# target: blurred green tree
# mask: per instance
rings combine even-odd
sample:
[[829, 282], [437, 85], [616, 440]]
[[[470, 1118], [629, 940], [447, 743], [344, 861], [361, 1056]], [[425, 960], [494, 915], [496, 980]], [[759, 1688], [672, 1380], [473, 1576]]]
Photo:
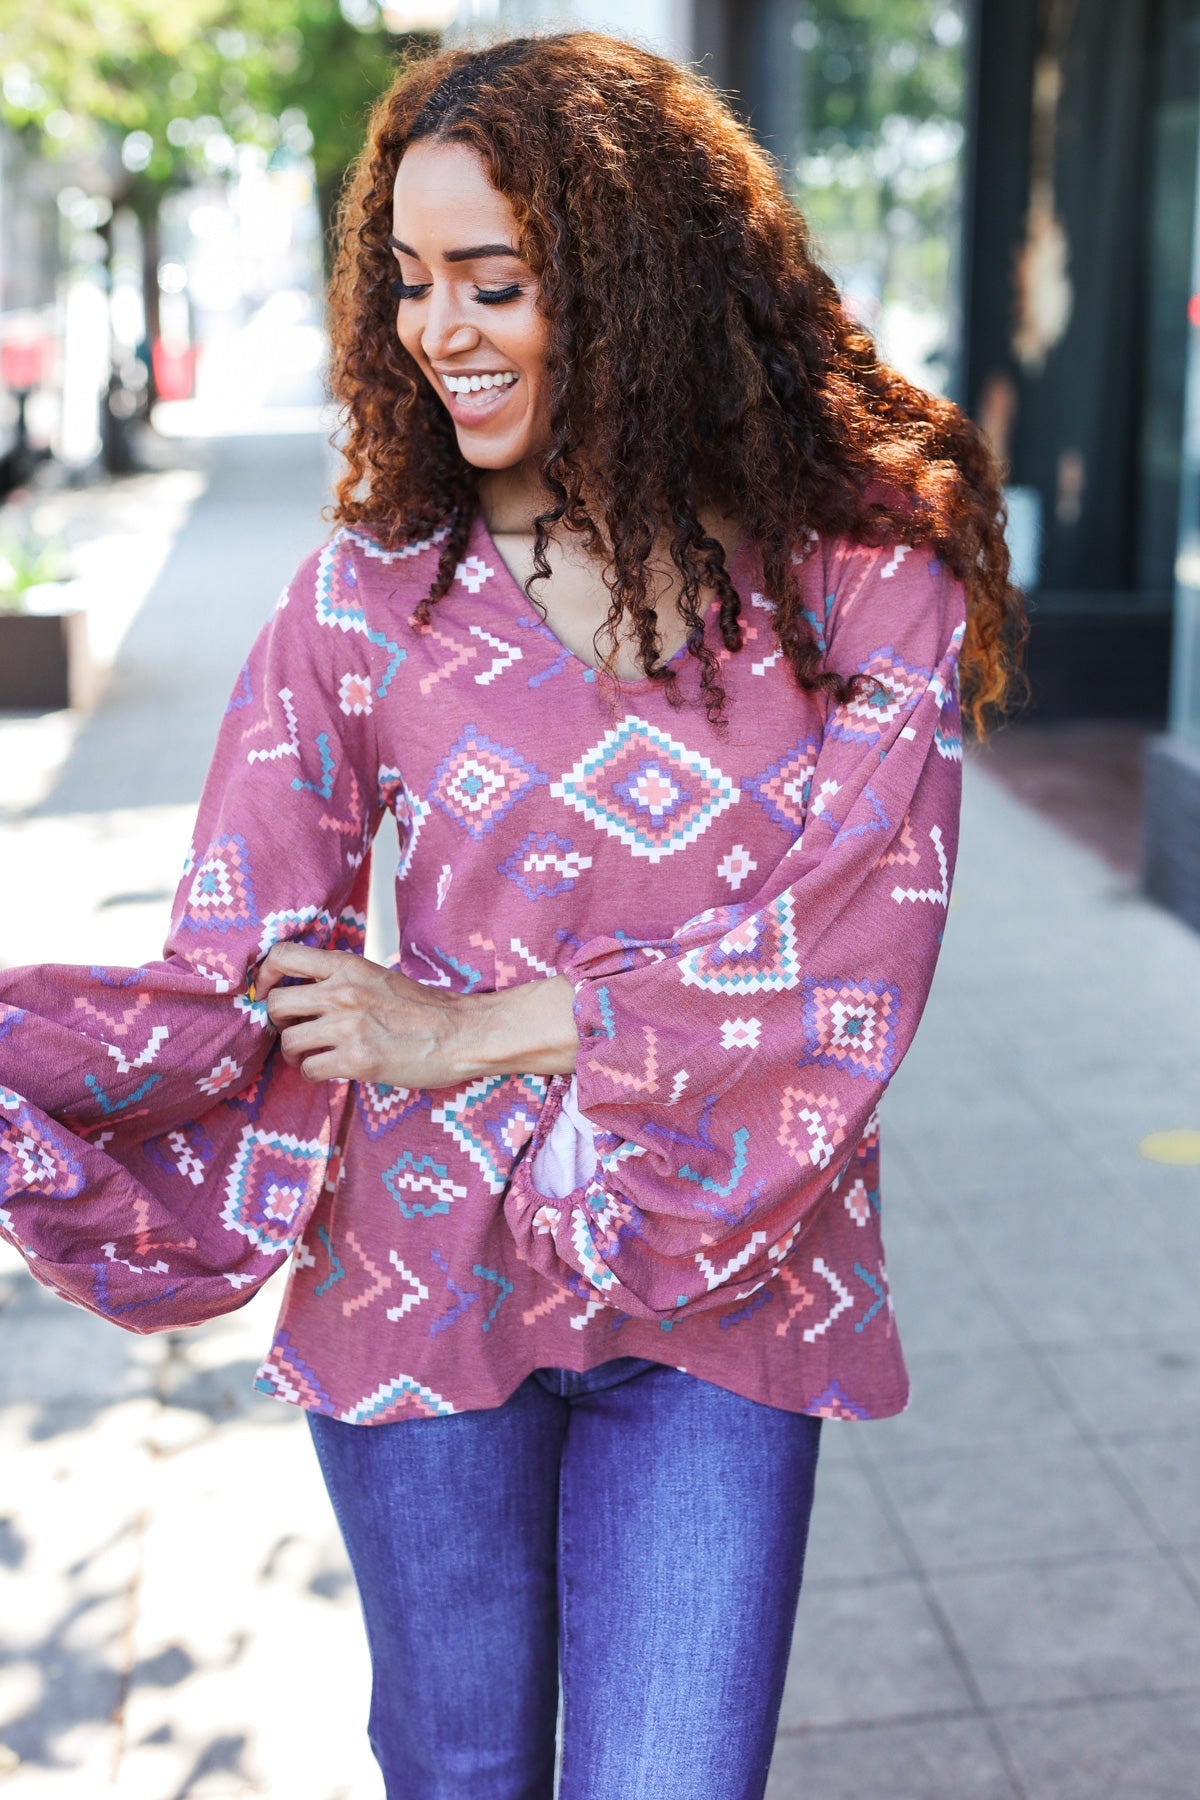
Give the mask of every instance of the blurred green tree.
[[921, 374], [943, 387], [953, 374], [952, 328], [948, 313], [960, 188], [960, 154], [964, 136], [966, 16], [963, 0], [805, 0], [791, 36], [799, 56], [796, 121], [791, 156], [795, 198], [811, 224], [824, 253], [867, 323], [876, 324], [882, 308], [905, 309], [927, 340]]
[[160, 0], [53, 0], [53, 4], [0, 0], [0, 120], [48, 153], [84, 150], [105, 170], [109, 201], [133, 209], [141, 229], [147, 338], [158, 336], [159, 214], [164, 195], [201, 177], [217, 178], [234, 166], [238, 144], [255, 143], [275, 157], [311, 156], [322, 215], [328, 227], [346, 168], [361, 144], [367, 112], [402, 60], [429, 37], [389, 33], [380, 0]]

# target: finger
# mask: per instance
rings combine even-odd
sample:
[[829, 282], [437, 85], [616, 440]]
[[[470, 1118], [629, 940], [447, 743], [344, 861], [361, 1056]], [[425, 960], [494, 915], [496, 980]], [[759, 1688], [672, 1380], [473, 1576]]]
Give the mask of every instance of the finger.
[[290, 1026], [280, 1034], [280, 1047], [285, 1060], [294, 1066], [309, 1054], [320, 1051], [330, 1050], [336, 1047], [336, 1035], [330, 1030], [328, 1020], [317, 1019]]
[[329, 1050], [307, 1056], [300, 1064], [300, 1071], [306, 1080], [315, 1082], [326, 1080], [357, 1080], [351, 1068], [351, 1060], [345, 1051]]
[[331, 975], [339, 965], [339, 960], [349, 953], [322, 950], [284, 940], [274, 945], [261, 965], [255, 980], [256, 997], [261, 1000], [275, 987], [284, 976], [293, 976], [308, 980], [317, 980]]
[[[279, 986], [270, 991], [267, 1003], [267, 1011], [272, 1022], [281, 1028], [283, 1023], [319, 1017], [327, 1010], [321, 1003], [317, 990], [310, 984], [295, 986]], [[262, 998], [261, 988], [257, 997]]]
[[335, 967], [339, 959], [352, 953], [345, 950], [318, 950], [309, 943], [294, 943], [288, 938], [282, 938], [278, 943], [273, 943], [263, 960], [263, 970], [273, 969], [280, 976], [301, 976], [311, 982], [329, 974], [329, 968]]

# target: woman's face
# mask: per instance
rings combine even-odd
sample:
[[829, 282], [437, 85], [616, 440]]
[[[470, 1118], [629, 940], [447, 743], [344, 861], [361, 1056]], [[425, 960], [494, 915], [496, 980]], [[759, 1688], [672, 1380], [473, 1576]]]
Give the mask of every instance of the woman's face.
[[397, 334], [453, 419], [461, 452], [469, 463], [483, 469], [507, 469], [543, 452], [551, 443], [546, 368], [547, 322], [537, 308], [537, 282], [519, 254], [516, 222], [508, 201], [490, 184], [482, 158], [466, 144], [421, 138], [403, 156], [394, 185], [393, 250], [397, 263]]

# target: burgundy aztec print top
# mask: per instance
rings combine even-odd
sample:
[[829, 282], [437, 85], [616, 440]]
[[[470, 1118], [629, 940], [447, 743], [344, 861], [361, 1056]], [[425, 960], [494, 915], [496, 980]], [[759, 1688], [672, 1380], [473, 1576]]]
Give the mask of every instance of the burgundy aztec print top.
[[[280, 1323], [256, 1386], [302, 1407], [365, 1424], [499, 1406], [535, 1366], [586, 1369], [620, 1355], [658, 1360], [770, 1405], [832, 1417], [882, 1417], [904, 1408], [909, 1387], [891, 1311], [880, 1236], [877, 1103], [919, 1023], [942, 935], [956, 845], [962, 755], [955, 669], [964, 626], [962, 589], [924, 547], [862, 548], [815, 538], [798, 565], [807, 608], [831, 668], [870, 677], [849, 705], [799, 691], [778, 647], [756, 547], [743, 545], [730, 568], [745, 604], [745, 647], [730, 656], [708, 616], [729, 702], [725, 735], [705, 719], [694, 657], [675, 662], [685, 705], [672, 707], [659, 684], [600, 677], [544, 626], [478, 518], [452, 587], [422, 631], [409, 617], [432, 581], [440, 537], [385, 552], [368, 533], [344, 529], [304, 563], [256, 641], [228, 704], [162, 959], [137, 970], [52, 966], [0, 972], [0, 1226], [45, 1285], [136, 1332], [178, 1327], [236, 1307], [289, 1255], [293, 1258]], [[249, 976], [276, 940], [362, 950], [370, 843], [386, 809], [399, 826], [399, 968], [415, 979], [471, 994], [562, 973], [573, 982], [580, 1047], [576, 1079], [495, 1076], [440, 1091], [307, 1080], [286, 1065]], [[589, 1137], [572, 1183], [547, 1179], [548, 1144], [580, 1114]]]

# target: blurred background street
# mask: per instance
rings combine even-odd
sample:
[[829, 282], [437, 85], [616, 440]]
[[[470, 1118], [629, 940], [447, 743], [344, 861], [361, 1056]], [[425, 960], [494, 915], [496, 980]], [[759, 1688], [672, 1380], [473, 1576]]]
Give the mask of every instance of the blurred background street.
[[[885, 1236], [915, 1403], [901, 1420], [827, 1426], [806, 1579], [769, 1800], [1196, 1800], [1200, 1742], [1200, 564], [1200, 282], [1193, 274], [1200, 118], [1200, 0], [976, 0], [764, 0], [615, 4], [572, 14], [640, 34], [709, 68], [784, 163], [848, 298], [894, 361], [979, 416], [1010, 463], [1011, 544], [1033, 602], [1029, 707], [968, 760], [963, 844], [942, 965], [922, 1030], [884, 1105]], [[504, 26], [546, 16], [535, 2], [377, 8], [371, 0], [182, 0], [171, 30], [112, 0], [89, 86], [78, 85], [100, 9], [54, 0], [46, 22], [0, 1], [0, 962], [135, 963], [158, 952], [218, 719], [249, 642], [300, 558], [323, 539], [335, 420], [323, 407], [323, 232], [340, 169], [395, 58], [481, 18]], [[140, 1340], [52, 1299], [0, 1253], [0, 1791], [17, 1799], [381, 1800], [365, 1737], [368, 1667], [349, 1573], [300, 1416], [249, 1389], [281, 1290], [202, 1330]], [[1, 634], [44, 620], [58, 670]], [[370, 948], [389, 947], [378, 909]]]

